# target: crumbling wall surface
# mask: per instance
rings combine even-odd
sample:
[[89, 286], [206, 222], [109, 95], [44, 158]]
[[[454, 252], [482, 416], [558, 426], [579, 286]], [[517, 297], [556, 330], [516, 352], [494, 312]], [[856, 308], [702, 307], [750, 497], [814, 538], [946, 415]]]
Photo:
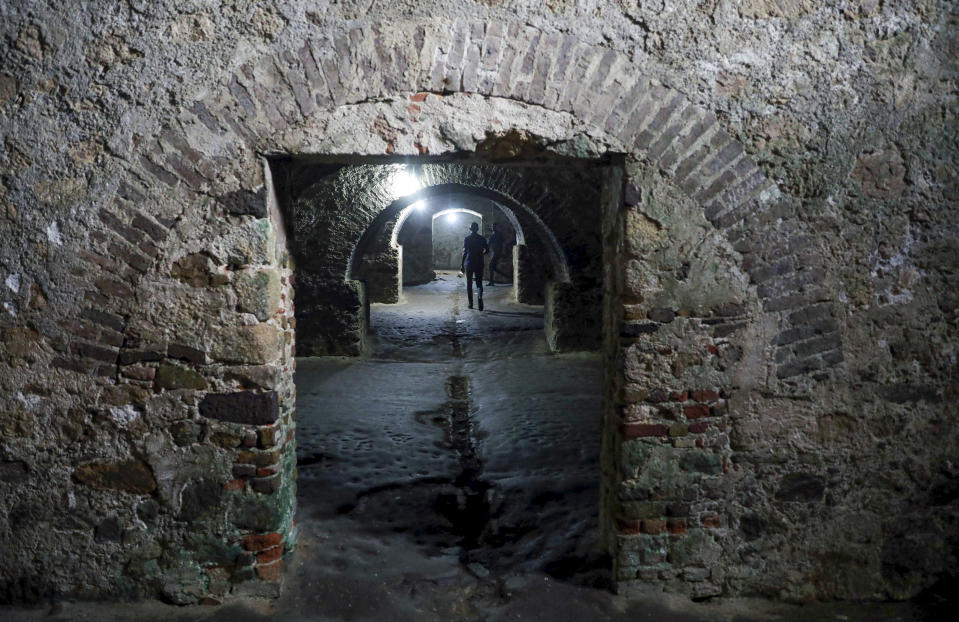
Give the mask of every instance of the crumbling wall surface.
[[[607, 405], [604, 512], [620, 584], [647, 583], [699, 595], [758, 594], [789, 599], [910, 597], [956, 569], [958, 429], [950, 409], [956, 400], [957, 261], [956, 8], [948, 0], [905, 2], [540, 0], [316, 3], [287, 0], [272, 3], [126, 2], [77, 4], [10, 2], [0, 4], [0, 282], [0, 599], [36, 599], [64, 593], [88, 597], [158, 595], [180, 603], [220, 597], [235, 588], [272, 592], [292, 540], [291, 425], [292, 290], [279, 221], [268, 217], [269, 183], [260, 154], [418, 155], [476, 151], [493, 160], [554, 154], [586, 158], [626, 153], [625, 209], [605, 214]], [[337, 294], [362, 306], [362, 290]]]

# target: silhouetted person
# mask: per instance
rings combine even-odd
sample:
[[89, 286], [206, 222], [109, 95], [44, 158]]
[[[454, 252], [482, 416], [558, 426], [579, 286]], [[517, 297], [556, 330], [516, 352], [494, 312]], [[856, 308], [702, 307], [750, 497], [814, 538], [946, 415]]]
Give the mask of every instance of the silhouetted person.
[[[491, 253], [491, 257], [489, 265], [489, 280], [488, 285], [491, 286], [495, 285], [495, 274], [498, 270], [497, 265], [503, 253], [505, 242], [503, 236], [499, 233], [496, 222], [492, 226], [492, 233], [489, 239], [489, 246]], [[500, 271], [501, 275], [505, 273]]]
[[474, 278], [476, 283], [478, 292], [478, 309], [483, 311], [483, 287], [484, 255], [489, 252], [489, 246], [485, 238], [477, 233], [479, 225], [473, 221], [470, 226], [471, 233], [464, 238], [461, 271], [465, 273], [466, 279], [469, 308], [473, 308], [473, 291], [472, 286]]

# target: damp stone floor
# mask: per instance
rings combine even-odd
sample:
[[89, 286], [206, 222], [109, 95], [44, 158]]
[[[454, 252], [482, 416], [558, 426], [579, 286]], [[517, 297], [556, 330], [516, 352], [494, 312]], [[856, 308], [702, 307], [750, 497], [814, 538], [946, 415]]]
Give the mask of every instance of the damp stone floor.
[[802, 606], [751, 599], [715, 599], [697, 604], [683, 597], [658, 594], [614, 595], [608, 588], [608, 560], [602, 555], [597, 538], [602, 369], [597, 353], [549, 354], [544, 343], [542, 308], [513, 303], [509, 285], [486, 288], [484, 311], [467, 309], [464, 279], [443, 271], [430, 284], [406, 288], [401, 304], [372, 306], [372, 354], [363, 358], [302, 358], [297, 360], [298, 548], [286, 571], [284, 596], [273, 601], [235, 600], [218, 607], [178, 607], [158, 602], [126, 603], [49, 602], [31, 607], [0, 607], [0, 620], [247, 621], [602, 621], [825, 620], [909, 622], [936, 619], [942, 603], [810, 604]]

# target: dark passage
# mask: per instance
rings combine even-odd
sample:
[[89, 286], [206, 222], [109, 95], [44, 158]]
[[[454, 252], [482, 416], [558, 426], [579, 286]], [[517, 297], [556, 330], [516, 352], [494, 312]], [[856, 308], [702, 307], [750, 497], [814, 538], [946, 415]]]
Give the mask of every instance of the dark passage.
[[300, 515], [315, 519], [317, 527], [344, 550], [338, 563], [346, 573], [356, 570], [370, 539], [377, 543], [377, 556], [391, 572], [419, 575], [424, 565], [441, 568], [451, 582], [474, 585], [472, 593], [487, 605], [502, 602], [510, 590], [538, 574], [580, 583], [606, 585], [597, 568], [610, 568], [598, 551], [597, 516], [601, 404], [599, 358], [590, 354], [547, 355], [542, 329], [542, 308], [512, 303], [508, 286], [488, 289], [486, 312], [466, 310], [463, 280], [442, 272], [432, 284], [407, 288], [405, 305], [373, 305], [373, 355], [366, 359], [299, 359], [297, 370]]

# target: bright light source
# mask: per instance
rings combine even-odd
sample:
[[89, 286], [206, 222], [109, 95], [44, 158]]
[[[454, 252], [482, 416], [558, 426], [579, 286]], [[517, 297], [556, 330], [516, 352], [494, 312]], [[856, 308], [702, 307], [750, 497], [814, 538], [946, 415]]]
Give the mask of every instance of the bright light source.
[[425, 205], [425, 201], [422, 200], [418, 201], [409, 206], [418, 211], [422, 211], [424, 209]]
[[393, 192], [396, 197], [400, 197], [408, 195], [420, 190], [421, 186], [413, 173], [403, 168], [394, 175], [391, 183]]
[[449, 213], [446, 218], [448, 223], [452, 224], [456, 222], [458, 218], [457, 219], [457, 215], [454, 211], [454, 213]]

